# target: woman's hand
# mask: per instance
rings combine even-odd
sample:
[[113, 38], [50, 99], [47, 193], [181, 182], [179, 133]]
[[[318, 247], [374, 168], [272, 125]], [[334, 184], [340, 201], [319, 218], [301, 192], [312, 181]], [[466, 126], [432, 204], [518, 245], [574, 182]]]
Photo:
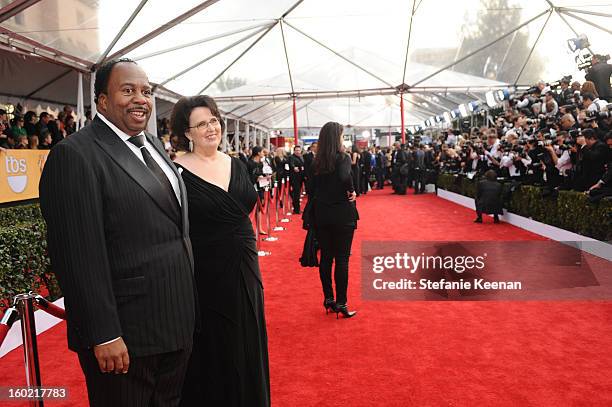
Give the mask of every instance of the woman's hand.
[[356, 200], [356, 191], [350, 192], [347, 191], [348, 198], [349, 202], [352, 202]]

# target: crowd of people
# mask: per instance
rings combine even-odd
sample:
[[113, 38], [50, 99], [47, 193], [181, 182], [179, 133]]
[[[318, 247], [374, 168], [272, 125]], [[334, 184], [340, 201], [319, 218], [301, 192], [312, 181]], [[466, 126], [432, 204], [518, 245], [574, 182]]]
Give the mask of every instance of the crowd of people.
[[[64, 106], [63, 110], [58, 113], [56, 117], [51, 113], [44, 111], [37, 115], [35, 111], [26, 111], [24, 114], [19, 108], [10, 118], [8, 112], [4, 109], [0, 109], [0, 148], [7, 149], [37, 149], [48, 150], [65, 138], [69, 136], [76, 131], [76, 117], [71, 106]], [[91, 122], [91, 113], [88, 111], [86, 115], [85, 125]]]

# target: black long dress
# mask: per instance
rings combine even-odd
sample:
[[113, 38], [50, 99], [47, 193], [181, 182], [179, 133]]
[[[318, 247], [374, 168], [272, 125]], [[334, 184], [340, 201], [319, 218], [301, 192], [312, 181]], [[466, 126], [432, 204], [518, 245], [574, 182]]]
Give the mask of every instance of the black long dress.
[[190, 232], [194, 255], [195, 275], [201, 313], [201, 331], [195, 334], [193, 351], [183, 390], [181, 406], [270, 406], [270, 400], [267, 337], [264, 310], [263, 288], [259, 269], [255, 238], [249, 215], [255, 204], [257, 197], [245, 165], [233, 157], [231, 165], [231, 176], [228, 192], [213, 184], [206, 181], [182, 167], [182, 177], [186, 186], [189, 206]]

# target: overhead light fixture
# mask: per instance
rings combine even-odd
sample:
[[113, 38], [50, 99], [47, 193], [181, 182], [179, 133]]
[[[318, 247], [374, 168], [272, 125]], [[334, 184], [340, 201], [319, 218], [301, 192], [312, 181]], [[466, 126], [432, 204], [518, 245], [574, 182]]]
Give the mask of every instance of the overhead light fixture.
[[481, 105], [481, 102], [477, 101], [473, 101], [468, 103], [468, 110], [471, 112], [476, 112]]
[[502, 90], [497, 90], [495, 93], [496, 100], [499, 102], [500, 102], [511, 99], [510, 98], [510, 93], [509, 89], [500, 89]]
[[489, 107], [494, 108], [498, 103], [495, 97], [495, 92], [493, 91], [489, 91], [485, 93], [486, 101], [486, 102]]
[[453, 120], [454, 119], [459, 117], [460, 113], [459, 109], [453, 109], [452, 111], [451, 109], [450, 116]]
[[443, 116], [446, 123], [450, 123], [452, 120], [451, 113], [447, 112], [444, 112]]
[[589, 41], [586, 35], [582, 34], [576, 38], [574, 38], [567, 40], [568, 48], [573, 52], [579, 51], [583, 49], [588, 48], [590, 45]]
[[468, 108], [466, 104], [462, 104], [460, 105], [459, 105], [458, 109], [460, 113], [461, 117], [465, 117], [469, 116]]

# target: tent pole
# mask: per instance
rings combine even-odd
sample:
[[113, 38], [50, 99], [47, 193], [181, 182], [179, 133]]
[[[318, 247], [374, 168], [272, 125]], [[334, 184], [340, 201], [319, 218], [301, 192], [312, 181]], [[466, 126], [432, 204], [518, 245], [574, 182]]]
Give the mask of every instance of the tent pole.
[[400, 96], [400, 101], [401, 121], [401, 134], [402, 144], [405, 144], [406, 135], [405, 134], [405, 127], [404, 108], [404, 102], [403, 93], [401, 93]]
[[95, 98], [95, 86], [96, 72], [95, 70], [91, 72], [90, 77], [90, 89], [91, 109], [90, 107], [91, 113], [91, 118], [93, 119], [97, 113]]
[[0, 8], [0, 23], [7, 20], [24, 11], [28, 8], [32, 6], [41, 1], [42, 0], [16, 0], [5, 6]]
[[298, 129], [297, 116], [296, 102], [296, 98], [294, 96], [293, 100], [292, 111], [293, 115], [293, 119], [294, 135], [295, 145], [298, 145], [299, 139]]
[[80, 71], [78, 74], [77, 95], [77, 111], [76, 130], [80, 130], [83, 126], [84, 122], [84, 106], [83, 83], [83, 75]]

